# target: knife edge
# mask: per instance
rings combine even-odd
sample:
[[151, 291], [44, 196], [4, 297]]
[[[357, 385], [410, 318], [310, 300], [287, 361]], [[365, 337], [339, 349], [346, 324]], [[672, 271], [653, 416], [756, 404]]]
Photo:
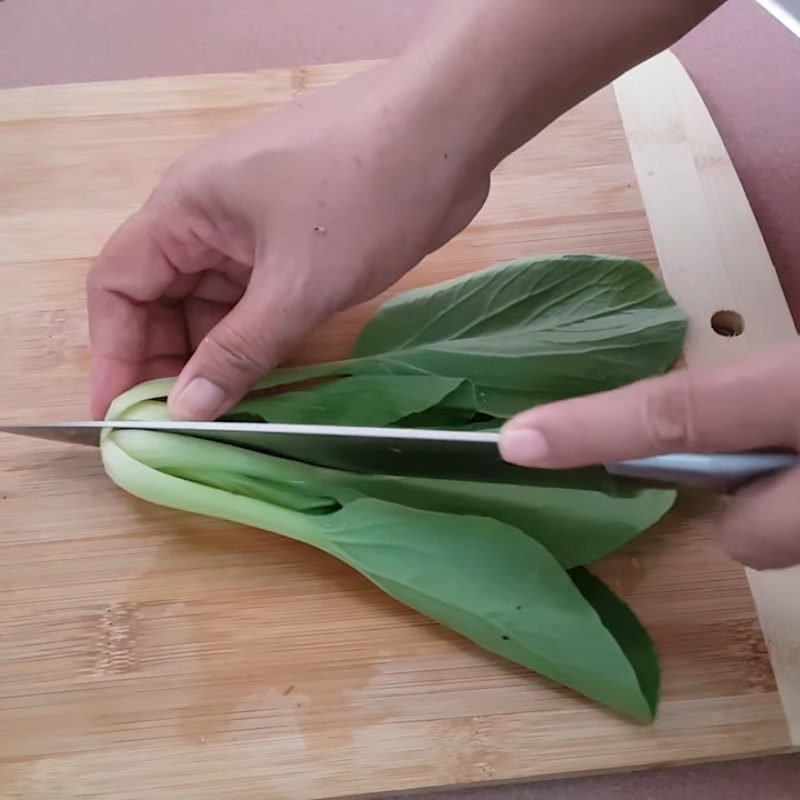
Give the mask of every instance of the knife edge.
[[499, 432], [479, 431], [461, 431], [401, 428], [384, 428], [363, 426], [312, 425], [281, 423], [148, 421], [126, 420], [105, 420], [38, 424], [0, 424], [0, 431], [10, 434], [68, 442], [81, 443], [82, 434], [90, 434], [90, 444], [99, 444], [99, 433], [104, 429], [125, 430], [146, 430], [192, 434], [231, 434], [331, 436], [389, 440], [441, 441], [491, 444], [498, 445], [500, 438]]

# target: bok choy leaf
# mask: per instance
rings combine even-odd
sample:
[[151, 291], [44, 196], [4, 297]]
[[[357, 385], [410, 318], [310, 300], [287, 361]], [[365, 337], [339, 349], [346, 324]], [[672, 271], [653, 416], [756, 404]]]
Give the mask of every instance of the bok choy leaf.
[[[628, 606], [584, 567], [651, 527], [673, 505], [673, 491], [617, 491], [615, 481], [575, 481], [559, 488], [445, 480], [433, 475], [408, 477], [323, 466], [307, 451], [263, 453], [246, 437], [215, 441], [153, 431], [109, 430], [103, 435], [102, 454], [107, 473], [118, 485], [144, 500], [279, 533], [318, 548], [353, 567], [389, 595], [491, 651], [641, 721], [652, 720], [658, 704], [659, 666], [652, 640]], [[569, 256], [518, 262], [396, 297], [365, 327], [349, 360], [274, 371], [232, 411], [231, 418], [297, 423], [450, 428], [498, 429], [509, 415], [531, 405], [618, 386], [668, 369], [680, 352], [687, 320], [644, 265], [623, 259]], [[109, 411], [110, 419], [166, 419], [171, 380], [145, 383], [118, 397]], [[332, 379], [311, 389], [292, 390], [292, 385], [313, 378]]]

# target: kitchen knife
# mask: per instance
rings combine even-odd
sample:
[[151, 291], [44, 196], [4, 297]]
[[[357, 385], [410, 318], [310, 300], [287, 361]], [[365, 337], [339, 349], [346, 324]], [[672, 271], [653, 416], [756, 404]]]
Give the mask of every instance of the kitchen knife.
[[727, 454], [672, 454], [611, 463], [603, 466], [566, 470], [529, 469], [508, 464], [500, 458], [498, 447], [500, 434], [493, 432], [236, 422], [102, 421], [27, 425], [1, 425], [1, 432], [77, 444], [99, 446], [103, 429], [160, 431], [217, 440], [321, 466], [360, 472], [570, 488], [595, 489], [617, 494], [630, 494], [640, 487], [640, 482], [690, 486], [720, 492], [730, 492], [758, 479], [798, 466], [798, 454], [777, 452]]

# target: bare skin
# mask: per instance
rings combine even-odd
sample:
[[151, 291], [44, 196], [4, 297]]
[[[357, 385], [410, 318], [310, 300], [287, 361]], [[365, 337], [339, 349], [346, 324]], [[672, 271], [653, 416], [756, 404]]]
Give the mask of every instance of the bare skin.
[[[726, 452], [776, 448], [800, 451], [800, 345], [792, 344], [756, 361], [738, 363], [713, 371], [680, 370], [664, 377], [636, 383], [619, 390], [552, 404], [522, 413], [505, 425], [501, 449], [507, 461], [533, 467], [564, 468], [674, 452]], [[800, 505], [800, 469], [776, 477], [764, 479], [740, 491], [729, 505], [718, 528], [725, 550], [741, 563], [760, 569], [785, 567], [800, 563], [800, 535], [797, 528]]]
[[[381, 292], [467, 225], [483, 204], [495, 165], [564, 112], [632, 66], [673, 43], [722, 2], [714, 0], [448, 0], [426, 30], [394, 60], [335, 87], [260, 118], [187, 154], [170, 168], [147, 202], [108, 240], [88, 279], [90, 331], [93, 345], [92, 410], [100, 418], [116, 395], [144, 379], [179, 374], [169, 407], [176, 418], [209, 419], [224, 413], [281, 360], [300, 337], [336, 312]], [[776, 445], [798, 447], [799, 374], [800, 350], [712, 374], [687, 372], [613, 392], [536, 409], [513, 419], [504, 430], [503, 453], [509, 461], [545, 467], [577, 466], [674, 450], [739, 450]], [[800, 473], [792, 473], [742, 491], [721, 527], [723, 543], [737, 559], [757, 567], [778, 567], [800, 562]], [[738, 388], [716, 404], [731, 383]]]
[[143, 379], [181, 373], [169, 403], [175, 417], [205, 419], [222, 414], [282, 358], [297, 339], [333, 313], [380, 292], [469, 223], [486, 198], [491, 172], [498, 162], [565, 111], [628, 68], [666, 46], [700, 21], [720, 0], [486, 0], [448, 0], [426, 30], [393, 61], [334, 88], [260, 118], [187, 154], [171, 167], [144, 206], [113, 235], [97, 259], [88, 279], [90, 330], [93, 348], [92, 408], [101, 417], [113, 397]]

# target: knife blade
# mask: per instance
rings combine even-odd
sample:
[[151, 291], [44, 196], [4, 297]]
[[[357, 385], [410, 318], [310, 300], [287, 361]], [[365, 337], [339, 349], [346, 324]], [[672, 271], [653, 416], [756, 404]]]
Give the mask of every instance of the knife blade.
[[499, 434], [492, 432], [432, 430], [326, 425], [238, 422], [194, 422], [172, 421], [104, 420], [38, 424], [0, 424], [0, 431], [11, 434], [93, 446], [100, 446], [102, 431], [107, 429], [122, 430], [151, 430], [200, 436], [222, 434], [239, 434], [273, 436], [351, 437], [367, 439], [445, 441], [491, 443], [496, 446], [499, 441]]
[[800, 0], [757, 0], [761, 6], [790, 31], [800, 38]]
[[242, 447], [319, 466], [363, 473], [378, 473], [404, 476], [572, 488], [595, 489], [615, 494], [630, 495], [637, 490], [629, 481], [616, 479], [600, 467], [558, 471], [528, 469], [503, 462], [499, 453], [499, 432], [454, 431], [346, 426], [239, 422], [178, 422], [115, 421], [58, 423], [42, 425], [0, 425], [3, 432], [70, 443], [98, 446], [104, 429], [124, 430], [144, 430], [194, 436], [232, 444]]
[[619, 495], [629, 495], [641, 488], [641, 483], [685, 485], [720, 492], [734, 491], [750, 482], [798, 466], [797, 453], [668, 454], [649, 458], [620, 461], [600, 466], [566, 470], [529, 469], [505, 463], [499, 455], [499, 432], [239, 422], [112, 421], [83, 421], [40, 425], [1, 425], [0, 432], [75, 444], [99, 446], [103, 430], [145, 430], [194, 436], [228, 443], [321, 466], [359, 472], [372, 472], [406, 476], [598, 490]]

